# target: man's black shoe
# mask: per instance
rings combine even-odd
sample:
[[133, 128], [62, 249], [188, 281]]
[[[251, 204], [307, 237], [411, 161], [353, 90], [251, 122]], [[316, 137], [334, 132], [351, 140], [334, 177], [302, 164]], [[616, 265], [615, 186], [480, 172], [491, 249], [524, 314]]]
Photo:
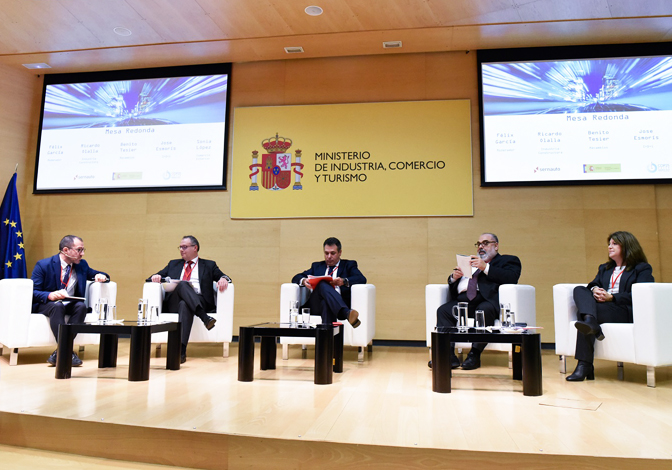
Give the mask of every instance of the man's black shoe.
[[473, 348], [469, 353], [467, 357], [461, 367], [463, 371], [464, 370], [473, 370], [478, 368], [481, 366], [480, 357], [480, 352], [476, 353]]
[[216, 319], [210, 316], [206, 316], [206, 320], [204, 323], [205, 326], [207, 330], [210, 330], [215, 327]]
[[56, 349], [49, 357], [47, 360], [47, 362], [52, 366], [56, 365], [57, 353]]
[[77, 354], [73, 352], [72, 357], [72, 365], [73, 367], [77, 367], [82, 366], [83, 362], [77, 355]]
[[186, 354], [181, 354], [181, 359], [180, 363], [182, 364], [186, 362]]

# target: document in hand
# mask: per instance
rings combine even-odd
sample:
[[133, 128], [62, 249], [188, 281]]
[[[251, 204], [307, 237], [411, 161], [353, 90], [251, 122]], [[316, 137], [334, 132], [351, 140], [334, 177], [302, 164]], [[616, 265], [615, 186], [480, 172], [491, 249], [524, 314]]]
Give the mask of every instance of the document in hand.
[[306, 283], [310, 286], [310, 288], [314, 290], [319, 282], [324, 281], [328, 282], [329, 283], [333, 278], [330, 276], [313, 276], [309, 275], [307, 281], [306, 279]]
[[464, 277], [471, 278], [472, 276], [471, 258], [470, 255], [460, 255], [456, 255], [457, 263], [458, 267], [462, 270]]

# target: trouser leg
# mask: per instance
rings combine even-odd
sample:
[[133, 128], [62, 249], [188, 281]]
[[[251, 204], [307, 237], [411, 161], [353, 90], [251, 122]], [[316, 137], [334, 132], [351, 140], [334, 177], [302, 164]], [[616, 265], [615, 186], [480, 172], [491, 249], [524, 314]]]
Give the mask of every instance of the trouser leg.
[[308, 301], [305, 305], [311, 309], [311, 313], [320, 315], [323, 323], [332, 323], [338, 320], [345, 320], [350, 310], [343, 300], [340, 294], [330, 285], [324, 282], [320, 282], [311, 294]]

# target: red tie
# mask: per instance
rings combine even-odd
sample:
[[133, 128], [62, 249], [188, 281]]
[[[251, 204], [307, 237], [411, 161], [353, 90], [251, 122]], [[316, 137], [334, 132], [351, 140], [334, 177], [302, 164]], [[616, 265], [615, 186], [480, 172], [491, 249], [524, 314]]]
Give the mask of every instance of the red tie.
[[333, 276], [334, 271], [336, 270], [337, 266], [331, 266], [333, 267], [329, 267], [328, 275], [331, 276]]
[[190, 261], [186, 263], [187, 265], [185, 268], [183, 279], [183, 280], [188, 281], [190, 280], [191, 275], [193, 267], [192, 265], [193, 263], [194, 262]]

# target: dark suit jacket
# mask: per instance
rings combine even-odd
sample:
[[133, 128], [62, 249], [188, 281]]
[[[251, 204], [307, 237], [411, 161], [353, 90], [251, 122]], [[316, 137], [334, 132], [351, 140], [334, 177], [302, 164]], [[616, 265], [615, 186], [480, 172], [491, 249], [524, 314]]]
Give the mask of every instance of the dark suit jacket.
[[[486, 301], [493, 305], [496, 312], [499, 312], [500, 307], [498, 290], [500, 285], [505, 284], [517, 284], [521, 273], [521, 263], [518, 257], [511, 255], [502, 255], [498, 253], [490, 262], [490, 267], [488, 271], [488, 275], [481, 273], [478, 277], [478, 287], [479, 291]], [[451, 299], [456, 299], [459, 292], [457, 292], [459, 281], [449, 284]]]
[[[31, 276], [34, 284], [33, 291], [33, 312], [37, 309], [39, 304], [49, 302], [48, 295], [52, 292], [62, 289], [61, 280], [61, 263], [60, 256], [57, 254], [51, 257], [43, 259], [37, 262]], [[102, 274], [110, 278], [106, 273], [92, 269], [83, 258], [78, 264], [73, 264], [73, 270], [77, 277], [77, 282], [75, 289], [74, 296], [81, 297], [85, 297], [86, 283], [87, 280], [94, 280], [96, 274]]]
[[[638, 264], [630, 271], [626, 270], [621, 274], [619, 286], [619, 293], [613, 295], [615, 304], [625, 307], [632, 313], [632, 296], [631, 292], [633, 284], [639, 282], [655, 282], [652, 273], [652, 266], [643, 262]], [[607, 269], [606, 263], [599, 266], [595, 279], [588, 284], [587, 288], [598, 287], [608, 290], [610, 286], [610, 279], [614, 269]]]
[[[366, 277], [359, 271], [356, 261], [352, 260], [341, 259], [337, 272], [337, 276], [341, 278], [347, 278], [350, 286], [357, 284], [366, 284]], [[327, 266], [324, 260], [319, 262], [313, 262], [311, 268], [301, 273], [295, 275], [292, 279], [292, 283], [300, 284], [301, 279], [306, 278], [310, 275], [315, 276], [324, 276], [327, 270]], [[348, 307], [351, 306], [351, 287], [340, 286], [341, 296]]]
[[[226, 278], [228, 282], [232, 282], [231, 278], [222, 272], [215, 261], [205, 259], [198, 257], [198, 271], [200, 290], [204, 300], [207, 312], [212, 312], [216, 310], [215, 297], [213, 287], [213, 282], [217, 282], [222, 277]], [[179, 279], [185, 262], [183, 259], [170, 260], [167, 266], [157, 273], [162, 277], [169, 277], [172, 279]], [[171, 293], [168, 293], [166, 299], [167, 301]], [[151, 282], [151, 276], [146, 280]]]

